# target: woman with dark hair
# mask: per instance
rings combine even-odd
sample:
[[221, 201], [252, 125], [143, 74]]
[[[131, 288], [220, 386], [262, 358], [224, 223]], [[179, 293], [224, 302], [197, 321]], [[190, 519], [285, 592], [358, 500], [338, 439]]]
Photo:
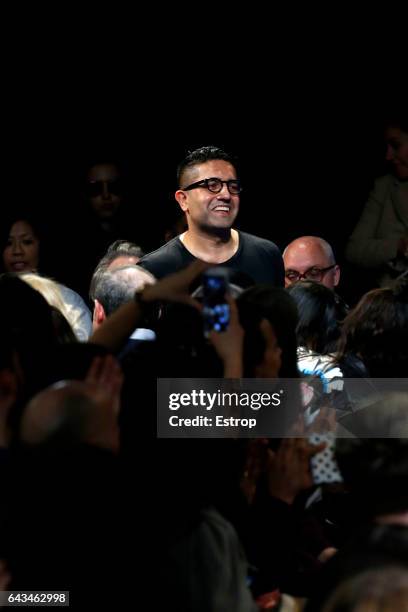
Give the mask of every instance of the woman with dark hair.
[[[347, 306], [333, 290], [319, 283], [305, 280], [290, 285], [286, 290], [297, 306], [299, 315], [296, 331], [298, 344], [297, 355], [297, 365], [304, 378], [303, 390], [304, 420], [310, 426], [322, 413], [322, 409], [331, 408], [335, 410], [336, 420], [350, 412], [350, 401], [344, 387], [343, 373], [334, 360], [334, 351], [340, 334], [341, 322], [347, 314]], [[330, 434], [317, 438], [328, 442], [324, 457], [324, 470], [319, 470], [319, 463], [315, 464], [314, 481], [320, 483], [339, 482], [341, 478], [333, 456], [334, 437]]]
[[[8, 273], [22, 274], [27, 272], [39, 274], [47, 264], [46, 260], [48, 259], [46, 252], [47, 244], [41, 222], [26, 211], [20, 210], [9, 216], [3, 227], [3, 235], [1, 239], [3, 269]], [[75, 332], [79, 340], [86, 341], [92, 332], [92, 322], [90, 312], [80, 295], [64, 285], [58, 283], [58, 288], [62, 299], [68, 309], [77, 312], [77, 322]]]
[[347, 306], [335, 292], [319, 283], [311, 281], [301, 281], [288, 287], [287, 290], [297, 305], [299, 316], [296, 332], [299, 346], [320, 354], [329, 354], [335, 349], [337, 341], [340, 335], [340, 324], [347, 314]]
[[384, 378], [406, 378], [408, 370], [408, 275], [406, 274], [392, 288], [372, 290], [364, 295], [354, 309], [349, 313], [344, 322], [336, 360], [346, 372], [350, 362], [358, 363], [365, 368], [371, 377]]
[[372, 290], [364, 295], [354, 309], [349, 313], [344, 322], [335, 360], [345, 379], [345, 390], [350, 401], [351, 412], [340, 419], [340, 424], [355, 435], [359, 435], [361, 418], [365, 411], [369, 410], [383, 393], [391, 391], [407, 392], [408, 352], [408, 278], [406, 274], [393, 288]]
[[340, 335], [341, 323], [347, 313], [347, 306], [333, 290], [312, 281], [302, 281], [289, 286], [287, 290], [296, 303], [299, 314], [299, 319], [296, 331], [298, 343], [298, 367], [304, 376], [311, 377], [313, 384], [314, 394], [307, 412], [316, 416], [320, 405], [325, 405], [329, 402], [339, 411], [346, 410], [348, 402], [346, 396], [342, 393], [343, 383], [338, 381], [344, 376], [334, 360], [334, 353], [338, 339]]
[[40, 253], [40, 245], [42, 241], [42, 235], [41, 224], [29, 214], [25, 211], [19, 211], [4, 221], [3, 230], [1, 239], [2, 249], [2, 262], [5, 271], [10, 273], [33, 272], [37, 272], [39, 267]]
[[361, 217], [350, 238], [346, 250], [346, 257], [352, 263], [362, 267], [370, 269], [375, 272], [379, 286], [387, 286], [390, 280], [405, 271], [408, 267], [408, 122], [406, 112], [399, 117], [387, 119], [385, 125], [386, 160], [391, 166], [390, 172], [377, 180], [362, 213]]

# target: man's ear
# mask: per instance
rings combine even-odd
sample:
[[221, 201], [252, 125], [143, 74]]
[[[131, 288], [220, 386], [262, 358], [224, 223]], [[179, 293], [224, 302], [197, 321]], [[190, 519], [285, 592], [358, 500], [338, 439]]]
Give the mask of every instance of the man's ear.
[[182, 211], [186, 213], [188, 212], [187, 195], [183, 190], [177, 190], [175, 193], [175, 198], [179, 205]]
[[94, 330], [98, 328], [103, 322], [106, 318], [106, 315], [103, 307], [101, 303], [96, 299], [94, 300], [93, 321], [93, 328]]
[[339, 284], [341, 271], [340, 273], [340, 268], [337, 264], [334, 269], [334, 285], [335, 287]]

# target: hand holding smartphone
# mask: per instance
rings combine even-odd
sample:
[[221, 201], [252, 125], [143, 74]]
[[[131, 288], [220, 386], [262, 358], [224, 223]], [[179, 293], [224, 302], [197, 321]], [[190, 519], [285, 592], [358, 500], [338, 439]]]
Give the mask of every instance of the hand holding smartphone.
[[202, 312], [204, 320], [204, 333], [207, 337], [211, 331], [222, 332], [227, 329], [230, 321], [230, 307], [226, 300], [226, 295], [228, 288], [228, 273], [227, 269], [220, 267], [215, 267], [207, 270], [203, 275], [203, 308]]

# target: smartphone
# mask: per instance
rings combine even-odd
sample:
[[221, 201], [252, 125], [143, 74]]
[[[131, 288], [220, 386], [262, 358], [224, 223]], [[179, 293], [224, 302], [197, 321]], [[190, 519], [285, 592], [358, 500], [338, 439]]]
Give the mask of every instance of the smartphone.
[[202, 312], [204, 321], [204, 332], [206, 336], [212, 331], [221, 332], [225, 331], [229, 325], [230, 317], [230, 309], [225, 297], [228, 289], [228, 272], [224, 267], [209, 268], [203, 275], [203, 308]]

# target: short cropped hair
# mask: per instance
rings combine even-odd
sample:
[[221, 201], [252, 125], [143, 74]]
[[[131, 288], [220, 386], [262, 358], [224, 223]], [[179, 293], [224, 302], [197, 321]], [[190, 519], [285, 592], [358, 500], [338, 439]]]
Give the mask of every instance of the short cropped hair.
[[105, 256], [114, 252], [116, 256], [129, 256], [137, 257], [141, 258], [144, 254], [142, 248], [134, 243], [123, 239], [119, 239], [114, 241], [108, 248]]
[[107, 270], [112, 262], [121, 257], [136, 257], [140, 259], [144, 254], [144, 253], [140, 246], [136, 245], [135, 243], [124, 240], [115, 240], [108, 248], [105, 254], [98, 263], [93, 273], [90, 285], [89, 296], [92, 303], [95, 298], [95, 286], [99, 283], [100, 279]]
[[189, 152], [179, 165], [177, 169], [177, 183], [179, 187], [181, 187], [184, 174], [187, 169], [207, 162], [213, 160], [221, 160], [230, 163], [235, 169], [237, 172], [237, 160], [220, 148], [213, 146], [205, 146]]
[[108, 316], [118, 309], [120, 305], [133, 299], [135, 291], [144, 286], [148, 280], [154, 278], [150, 273], [139, 266], [126, 266], [117, 268], [113, 270], [106, 270], [99, 278], [98, 282], [95, 286], [95, 299], [103, 306], [106, 316]]

